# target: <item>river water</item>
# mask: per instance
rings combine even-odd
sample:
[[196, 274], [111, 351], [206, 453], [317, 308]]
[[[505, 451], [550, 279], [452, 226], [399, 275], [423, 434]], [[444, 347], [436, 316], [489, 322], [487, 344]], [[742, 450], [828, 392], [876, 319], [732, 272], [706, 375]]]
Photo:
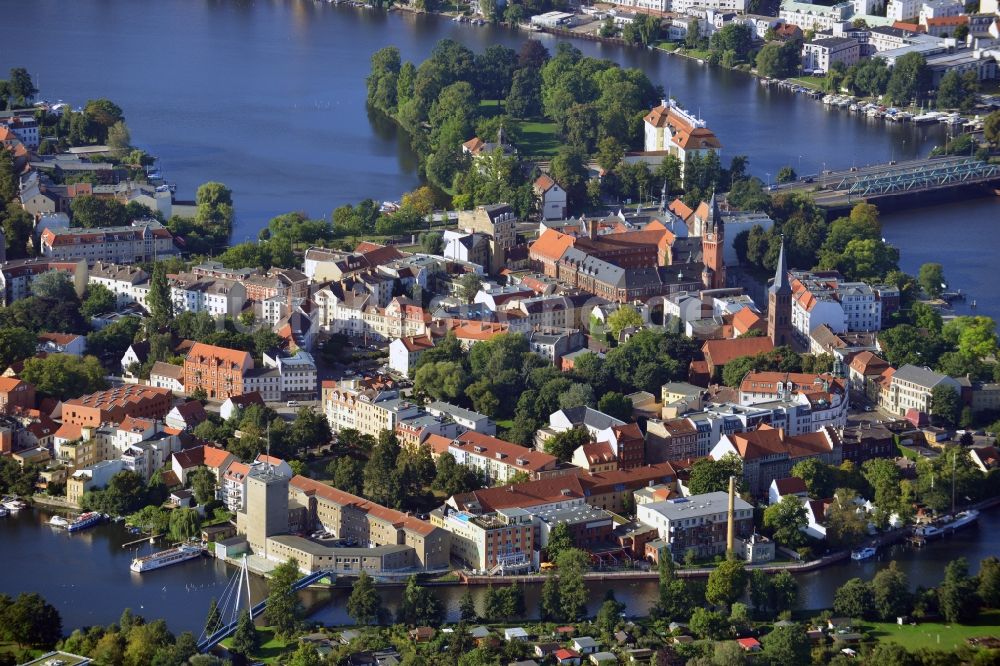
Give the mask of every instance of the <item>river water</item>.
[[[363, 106], [369, 55], [386, 44], [397, 45], [406, 59], [420, 62], [440, 38], [450, 37], [478, 51], [495, 42], [517, 48], [526, 36], [502, 28], [462, 26], [438, 17], [369, 11], [302, 0], [162, 0], [144, 4], [129, 0], [35, 0], [4, 6], [5, 22], [28, 29], [8, 30], [0, 44], [0, 72], [17, 65], [29, 68], [45, 98], [80, 105], [88, 98], [109, 97], [124, 108], [135, 144], [160, 157], [163, 174], [178, 185], [181, 198], [191, 198], [200, 182], [218, 179], [233, 188], [237, 214], [234, 241], [254, 238], [270, 217], [293, 209], [326, 216], [337, 206], [363, 198], [394, 199], [417, 184], [416, 160], [392, 124], [370, 119]], [[692, 110], [702, 115], [724, 143], [724, 162], [736, 154], [750, 155], [750, 171], [767, 180], [786, 164], [803, 173], [921, 156], [945, 139], [942, 127], [898, 126], [852, 116], [782, 90], [764, 89], [749, 76], [650, 51], [579, 41], [582, 52], [641, 69]], [[151, 617], [165, 617], [174, 631], [199, 630], [210, 598], [220, 595], [230, 572], [224, 564], [206, 559], [136, 577], [127, 570], [132, 554], [120, 546], [131, 538], [120, 526], [106, 525], [73, 537], [43, 525], [46, 513], [30, 511], [0, 521], [0, 592], [38, 591], [58, 605], [67, 628], [114, 621], [125, 606]], [[1000, 198], [979, 200], [884, 215], [885, 236], [902, 250], [902, 266], [913, 273], [925, 260], [944, 263], [951, 286], [969, 292], [981, 314], [1000, 314], [1000, 292], [980, 288], [1000, 245], [994, 226], [1000, 218]], [[963, 554], [973, 561], [1000, 552], [1000, 516], [994, 511], [977, 528], [919, 551], [892, 552], [916, 584], [935, 585], [947, 560]], [[803, 608], [828, 605], [837, 586], [854, 575], [870, 576], [884, 561], [840, 565], [800, 577]], [[344, 591], [308, 592], [304, 595], [316, 618], [327, 623], [345, 623]], [[614, 584], [631, 613], [643, 613], [655, 597], [655, 583]], [[445, 587], [439, 591], [454, 617], [462, 589]], [[594, 585], [592, 611], [601, 603], [606, 587]], [[383, 591], [387, 606], [394, 607], [399, 590]], [[537, 608], [535, 588], [527, 588], [528, 608]], [[255, 580], [254, 596], [263, 594], [263, 583]], [[556, 39], [537, 35], [551, 50]]]
[[[0, 593], [39, 592], [59, 609], [67, 633], [77, 627], [114, 622], [126, 607], [149, 618], [164, 618], [172, 630], [200, 632], [210, 600], [219, 597], [236, 569], [209, 557], [139, 575], [128, 571], [134, 550], [121, 546], [135, 539], [121, 524], [106, 524], [73, 535], [45, 524], [51, 514], [43, 510], [29, 510], [0, 520]], [[932, 586], [941, 581], [945, 564], [955, 557], [966, 556], [974, 573], [981, 559], [1000, 554], [1000, 510], [983, 513], [978, 525], [918, 550], [901, 545], [880, 552], [876, 559], [861, 563], [848, 561], [796, 577], [800, 585], [799, 607], [810, 609], [829, 607], [836, 589], [852, 577], [870, 578], [893, 558], [908, 576], [912, 585]], [[657, 588], [655, 581], [592, 583], [588, 612], [595, 615], [609, 587], [632, 615], [644, 615], [656, 600]], [[307, 590], [301, 594], [312, 619], [332, 626], [352, 623], [345, 610], [349, 588], [329, 590]], [[435, 587], [446, 608], [450, 622], [458, 619], [463, 586]], [[538, 616], [540, 586], [526, 586], [524, 591], [530, 619]], [[383, 604], [393, 612], [399, 604], [401, 587], [381, 589]], [[266, 594], [266, 582], [252, 576], [250, 589], [255, 603]], [[485, 587], [472, 587], [481, 608]], [[140, 544], [140, 555], [148, 551], [151, 546]]]

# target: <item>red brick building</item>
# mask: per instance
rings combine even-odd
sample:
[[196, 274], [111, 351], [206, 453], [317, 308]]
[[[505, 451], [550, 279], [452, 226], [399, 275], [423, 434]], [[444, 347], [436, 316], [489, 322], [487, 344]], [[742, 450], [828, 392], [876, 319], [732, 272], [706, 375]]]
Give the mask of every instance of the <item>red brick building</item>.
[[243, 393], [245, 372], [254, 368], [253, 360], [248, 352], [200, 343], [195, 343], [188, 352], [184, 364], [184, 390], [189, 395], [198, 389], [203, 389], [209, 398], [223, 400]]
[[64, 424], [96, 427], [106, 423], [119, 423], [128, 416], [158, 420], [162, 420], [171, 409], [172, 393], [167, 389], [129, 384], [79, 397], [65, 402], [62, 411], [62, 419]]

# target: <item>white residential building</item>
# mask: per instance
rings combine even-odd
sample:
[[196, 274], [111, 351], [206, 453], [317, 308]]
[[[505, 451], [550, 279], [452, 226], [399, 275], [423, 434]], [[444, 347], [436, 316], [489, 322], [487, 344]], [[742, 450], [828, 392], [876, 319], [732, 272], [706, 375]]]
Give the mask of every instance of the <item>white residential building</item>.
[[831, 66], [837, 63], [841, 63], [846, 67], [855, 64], [860, 58], [860, 44], [854, 38], [838, 37], [826, 37], [806, 42], [802, 48], [802, 66], [805, 71], [822, 72], [829, 72]]
[[644, 152], [636, 155], [636, 159], [652, 158], [657, 156], [661, 158], [669, 154], [677, 158], [683, 166], [689, 156], [701, 156], [711, 153], [719, 154], [722, 148], [721, 143], [713, 132], [708, 128], [704, 120], [682, 108], [673, 100], [663, 100], [660, 106], [654, 108], [644, 118]]
[[98, 261], [88, 269], [88, 284], [100, 284], [115, 294], [117, 305], [120, 307], [136, 301], [136, 286], [148, 282], [149, 276], [146, 272], [135, 266], [124, 264], [114, 264]]
[[280, 378], [279, 387], [282, 399], [302, 398], [311, 399], [315, 397], [317, 390], [317, 368], [312, 355], [299, 349], [293, 356], [286, 353], [263, 354], [263, 366], [277, 369]]
[[834, 333], [877, 331], [881, 329], [882, 313], [881, 301], [869, 285], [861, 282], [845, 282], [837, 272], [816, 273], [791, 271], [790, 275], [792, 291], [792, 324], [795, 336], [802, 347], [808, 347], [811, 331], [824, 324]]
[[155, 220], [139, 220], [130, 226], [89, 229], [73, 228], [66, 229], [46, 228], [39, 237], [39, 254], [45, 257], [62, 260], [82, 259], [89, 262], [100, 261], [119, 263], [136, 263], [178, 254], [171, 232]]
[[920, 6], [919, 17], [920, 24], [927, 25], [927, 20], [931, 19], [947, 17], [960, 16], [965, 12], [964, 5], [960, 0], [923, 0]]
[[491, 436], [496, 435], [496, 424], [486, 415], [441, 401], [435, 401], [425, 406], [426, 411], [435, 417], [448, 417], [464, 430], [476, 432]]
[[398, 338], [389, 343], [389, 368], [407, 377], [412, 378], [418, 361], [423, 352], [436, 346], [431, 336], [416, 336], [412, 337]]
[[207, 278], [189, 274], [179, 274], [169, 277], [171, 297], [175, 314], [183, 312], [206, 312], [215, 317], [230, 316], [235, 317], [242, 311], [247, 299], [246, 288], [238, 281], [219, 278]]
[[953, 378], [928, 369], [908, 364], [897, 369], [892, 375], [888, 391], [882, 391], [880, 408], [896, 415], [905, 416], [909, 409], [914, 409], [925, 414], [933, 414], [932, 394], [935, 387], [942, 385], [951, 387], [957, 392], [962, 391], [959, 382]]
[[919, 0], [888, 0], [886, 7], [886, 17], [895, 22], [905, 22], [917, 18], [922, 4]]

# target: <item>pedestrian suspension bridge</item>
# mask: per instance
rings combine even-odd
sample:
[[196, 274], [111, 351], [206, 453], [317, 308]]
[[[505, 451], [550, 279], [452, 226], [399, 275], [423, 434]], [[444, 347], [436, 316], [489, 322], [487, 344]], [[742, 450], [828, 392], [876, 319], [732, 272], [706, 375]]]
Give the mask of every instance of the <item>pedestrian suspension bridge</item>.
[[[217, 646], [220, 642], [234, 633], [237, 627], [242, 610], [248, 608], [252, 619], [257, 617], [266, 610], [267, 599], [252, 605], [250, 593], [250, 580], [246, 556], [244, 556], [241, 566], [230, 580], [223, 592], [218, 603], [220, 624], [209, 634], [210, 627], [206, 626], [198, 640], [197, 648], [199, 652], [206, 652]], [[292, 587], [293, 591], [298, 591], [307, 587], [330, 575], [327, 571], [317, 571], [300, 578]]]

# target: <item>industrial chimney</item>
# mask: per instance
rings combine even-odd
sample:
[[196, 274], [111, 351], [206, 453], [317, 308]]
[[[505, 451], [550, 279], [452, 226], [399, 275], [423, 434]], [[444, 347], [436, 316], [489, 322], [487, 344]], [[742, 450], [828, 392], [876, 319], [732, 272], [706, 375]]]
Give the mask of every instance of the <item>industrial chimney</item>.
[[727, 557], [735, 557], [734, 543], [735, 539], [735, 476], [729, 476], [728, 503], [727, 541]]

